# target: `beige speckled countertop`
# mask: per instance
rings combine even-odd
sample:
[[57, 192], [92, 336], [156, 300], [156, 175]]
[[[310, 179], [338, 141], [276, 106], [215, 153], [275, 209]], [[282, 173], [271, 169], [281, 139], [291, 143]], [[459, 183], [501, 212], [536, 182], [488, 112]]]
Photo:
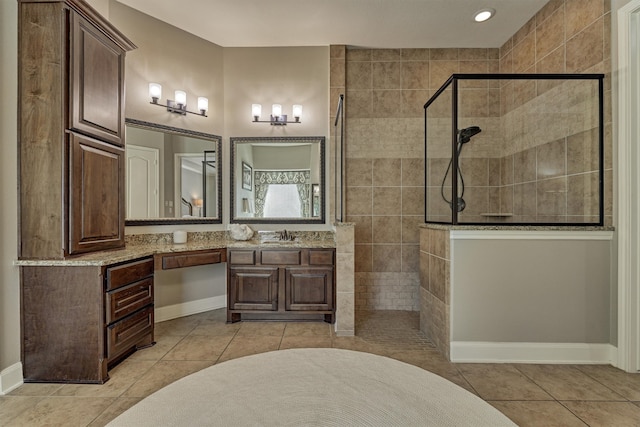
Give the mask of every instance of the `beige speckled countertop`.
[[231, 239], [226, 232], [188, 232], [187, 243], [183, 244], [173, 244], [171, 233], [166, 233], [131, 235], [126, 236], [126, 248], [102, 251], [70, 257], [66, 259], [28, 260], [20, 260], [14, 261], [14, 265], [19, 266], [101, 266], [113, 264], [161, 253], [172, 253], [227, 248], [335, 248], [334, 232], [328, 231], [308, 232], [301, 231], [290, 233], [296, 237], [294, 241], [283, 241], [273, 240], [277, 233], [263, 232], [256, 233], [252, 239], [247, 241], [239, 241]]
[[576, 226], [546, 225], [472, 225], [457, 225], [428, 223], [420, 224], [420, 228], [428, 228], [442, 230], [476, 230], [480, 231], [487, 230], [498, 230], [502, 231], [506, 230], [521, 231], [614, 231], [614, 226]]

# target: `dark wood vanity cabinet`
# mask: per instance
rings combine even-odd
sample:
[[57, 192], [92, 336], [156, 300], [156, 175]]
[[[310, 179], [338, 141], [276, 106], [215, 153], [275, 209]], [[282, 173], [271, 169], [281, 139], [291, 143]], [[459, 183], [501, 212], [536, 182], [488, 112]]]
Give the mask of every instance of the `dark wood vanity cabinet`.
[[108, 379], [108, 368], [138, 348], [150, 345], [154, 343], [153, 258], [149, 257], [118, 264], [105, 266], [22, 266], [22, 273], [22, 355], [24, 382], [103, 383]]
[[24, 259], [62, 259], [70, 255], [124, 246], [124, 54], [135, 47], [130, 41], [82, 0], [19, 0], [19, 52], [18, 65], [19, 95], [19, 181], [20, 237], [19, 258]]
[[227, 255], [228, 265], [228, 296], [227, 321], [234, 322], [241, 320], [244, 314], [246, 318], [259, 319], [288, 319], [305, 320], [321, 318], [330, 323], [335, 322], [335, 250], [322, 248], [270, 249], [230, 249]]

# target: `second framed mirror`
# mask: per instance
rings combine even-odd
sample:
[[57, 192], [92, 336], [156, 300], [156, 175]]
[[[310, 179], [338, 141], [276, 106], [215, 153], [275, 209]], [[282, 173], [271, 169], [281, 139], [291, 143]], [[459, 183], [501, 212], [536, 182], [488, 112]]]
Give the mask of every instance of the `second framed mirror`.
[[284, 224], [309, 223], [325, 223], [325, 137], [231, 137], [231, 211], [230, 222], [235, 223], [280, 223]]

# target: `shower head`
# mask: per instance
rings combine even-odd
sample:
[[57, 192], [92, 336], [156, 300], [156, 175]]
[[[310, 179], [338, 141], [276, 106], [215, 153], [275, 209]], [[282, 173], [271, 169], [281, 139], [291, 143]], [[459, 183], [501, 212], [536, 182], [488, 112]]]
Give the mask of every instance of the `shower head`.
[[459, 134], [458, 139], [460, 144], [466, 143], [470, 141], [471, 137], [472, 137], [481, 132], [481, 130], [479, 126], [471, 126], [458, 131]]

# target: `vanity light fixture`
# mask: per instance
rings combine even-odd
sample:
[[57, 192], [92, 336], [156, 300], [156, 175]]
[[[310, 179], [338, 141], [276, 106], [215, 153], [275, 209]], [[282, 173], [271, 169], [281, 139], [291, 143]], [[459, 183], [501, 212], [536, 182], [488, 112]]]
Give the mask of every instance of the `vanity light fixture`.
[[269, 123], [274, 126], [286, 125], [290, 123], [301, 123], [302, 105], [297, 104], [293, 105], [292, 110], [294, 121], [287, 121], [287, 114], [282, 114], [282, 104], [273, 104], [271, 113], [270, 120], [260, 120], [262, 108], [261, 104], [252, 104], [252, 114], [254, 123]]
[[178, 114], [185, 115], [188, 113], [207, 117], [206, 113], [208, 109], [208, 99], [205, 97], [198, 97], [197, 105], [199, 112], [195, 112], [187, 110], [187, 105], [186, 92], [177, 89], [174, 94], [175, 100], [167, 99], [166, 105], [158, 102], [162, 94], [162, 86], [157, 83], [149, 83], [149, 95], [151, 98], [151, 104], [167, 108], [167, 111]]
[[198, 208], [198, 216], [200, 217], [202, 216], [203, 200], [204, 199], [198, 198], [197, 197], [193, 199], [193, 202], [194, 206]]
[[474, 21], [479, 23], [487, 21], [495, 15], [495, 9], [490, 8], [486, 8], [478, 11], [473, 15]]

